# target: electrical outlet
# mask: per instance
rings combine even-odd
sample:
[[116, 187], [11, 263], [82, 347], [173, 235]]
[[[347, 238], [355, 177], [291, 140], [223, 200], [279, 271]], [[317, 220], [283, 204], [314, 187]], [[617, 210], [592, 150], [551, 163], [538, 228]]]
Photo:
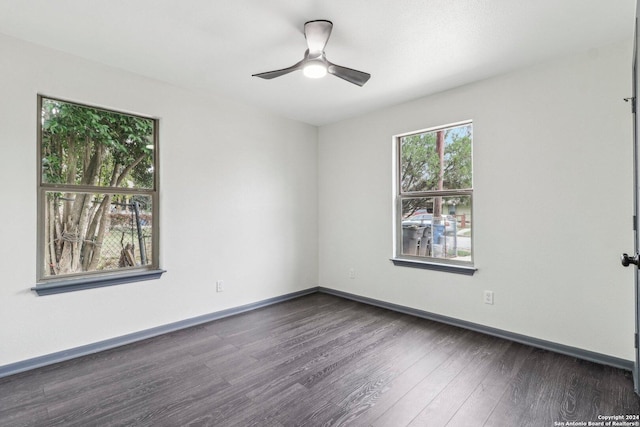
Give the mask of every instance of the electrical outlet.
[[484, 293], [484, 303], [486, 304], [493, 305], [494, 303], [494, 295], [493, 291], [485, 290]]
[[349, 278], [351, 279], [355, 279], [356, 275], [355, 270], [354, 268], [350, 268], [349, 271]]
[[216, 283], [216, 292], [223, 292], [224, 290], [224, 282], [221, 280], [217, 280]]

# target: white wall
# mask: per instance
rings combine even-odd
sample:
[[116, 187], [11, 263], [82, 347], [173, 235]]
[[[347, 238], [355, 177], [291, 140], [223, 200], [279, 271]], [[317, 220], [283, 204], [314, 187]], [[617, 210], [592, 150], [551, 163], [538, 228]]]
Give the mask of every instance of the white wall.
[[[281, 118], [221, 98], [198, 96], [167, 85], [0, 35], [0, 179], [2, 190], [0, 261], [0, 366], [66, 349], [316, 286], [318, 270], [317, 189], [317, 128]], [[40, 297], [28, 289], [36, 284], [36, 159], [37, 93], [110, 108], [160, 117], [161, 225], [161, 267], [168, 271], [160, 280]], [[226, 291], [215, 293], [215, 279], [225, 280]]]
[[[592, 50], [581, 55], [536, 66], [321, 128], [319, 133], [320, 285], [628, 360], [633, 360], [634, 307], [632, 270], [620, 267], [619, 254], [633, 250], [632, 219], [632, 133], [630, 107], [622, 99], [631, 95], [631, 42]], [[395, 266], [388, 260], [392, 255], [392, 135], [468, 119], [474, 120], [474, 247], [477, 272], [473, 277]], [[495, 306], [482, 304], [483, 290], [495, 291]], [[349, 268], [356, 270], [356, 279], [349, 279]]]

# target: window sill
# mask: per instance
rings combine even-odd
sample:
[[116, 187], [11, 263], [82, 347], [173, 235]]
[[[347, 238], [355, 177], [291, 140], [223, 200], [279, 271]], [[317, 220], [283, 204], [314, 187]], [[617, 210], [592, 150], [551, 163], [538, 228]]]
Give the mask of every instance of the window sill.
[[156, 269], [147, 271], [135, 272], [131, 272], [126, 274], [108, 275], [61, 280], [53, 282], [48, 282], [36, 285], [30, 289], [40, 296], [70, 292], [101, 287], [116, 285], [141, 281], [159, 279], [165, 270]]
[[393, 258], [391, 260], [395, 266], [407, 267], [432, 270], [472, 276], [477, 270], [477, 268], [470, 266], [456, 265], [414, 260]]

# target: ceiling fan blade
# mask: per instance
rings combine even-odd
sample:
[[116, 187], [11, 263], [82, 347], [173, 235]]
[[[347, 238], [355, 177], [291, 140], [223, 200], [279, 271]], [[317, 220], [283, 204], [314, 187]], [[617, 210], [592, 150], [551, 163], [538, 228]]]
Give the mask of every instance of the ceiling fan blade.
[[301, 61], [296, 64], [290, 67], [278, 70], [277, 70], [255, 74], [251, 76], [258, 77], [265, 79], [272, 79], [289, 73], [297, 70], [301, 68], [303, 61]]
[[349, 82], [355, 84], [359, 86], [363, 86], [369, 79], [371, 77], [370, 74], [356, 70], [329, 63], [327, 71], [331, 74]]
[[310, 53], [321, 53], [323, 52], [331, 33], [333, 25], [331, 21], [324, 20], [307, 21], [304, 26], [304, 32], [307, 43], [308, 49]]

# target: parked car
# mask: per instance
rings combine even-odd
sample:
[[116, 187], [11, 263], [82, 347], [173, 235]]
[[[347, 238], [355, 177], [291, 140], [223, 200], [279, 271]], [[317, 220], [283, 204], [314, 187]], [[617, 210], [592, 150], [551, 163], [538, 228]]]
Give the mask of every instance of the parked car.
[[[433, 214], [427, 213], [419, 213], [411, 216], [402, 221], [403, 228], [404, 227], [413, 225], [426, 227], [427, 226], [431, 226], [433, 217]], [[445, 231], [447, 234], [451, 233], [455, 233], [457, 230], [457, 225], [455, 217], [447, 215], [443, 216], [445, 223]]]

